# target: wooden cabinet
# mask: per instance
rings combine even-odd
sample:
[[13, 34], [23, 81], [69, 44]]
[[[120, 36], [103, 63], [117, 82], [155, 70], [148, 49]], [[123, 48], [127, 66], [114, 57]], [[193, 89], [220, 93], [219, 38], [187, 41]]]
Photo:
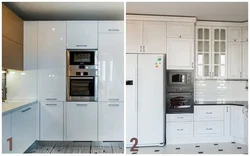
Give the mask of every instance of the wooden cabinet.
[[2, 54], [2, 66], [3, 68], [19, 70], [23, 70], [23, 20], [16, 15], [9, 9], [3, 4], [2, 5]]
[[98, 105], [99, 105], [99, 109], [98, 114], [99, 112], [98, 119], [98, 140], [101, 141], [123, 141], [124, 139], [124, 107], [123, 103], [119, 102], [99, 102]]
[[[98, 110], [96, 102], [67, 102], [66, 105], [67, 114], [66, 115], [66, 140], [69, 141], [97, 141], [97, 133], [98, 135], [97, 128], [98, 121], [97, 118], [97, 114]], [[109, 127], [109, 128], [113, 129], [110, 127]]]
[[227, 66], [228, 72], [228, 78], [241, 78], [242, 76], [242, 59], [245, 59], [242, 56], [242, 43], [240, 42], [228, 42], [228, 62]]
[[98, 25], [97, 21], [67, 21], [67, 48], [80, 49], [97, 49], [97, 38], [98, 32], [97, 34], [98, 29]]
[[4, 115], [2, 117], [2, 153], [12, 153], [13, 149], [11, 149], [12, 146], [9, 140], [11, 137], [12, 139], [12, 133], [11, 128], [12, 130], [11, 119], [11, 112], [10, 114]]
[[166, 22], [144, 21], [128, 21], [126, 22], [127, 26], [127, 49], [126, 53], [161, 53], [165, 54], [166, 52]]
[[50, 140], [57, 141], [63, 141], [63, 120], [64, 122], [63, 113], [63, 102], [41, 102], [40, 105], [40, 140], [45, 140], [52, 141]]
[[244, 107], [240, 106], [231, 106], [231, 136], [232, 136], [239, 139], [244, 139]]
[[194, 39], [194, 23], [190, 23], [176, 22], [167, 22], [167, 37], [170, 38], [189, 38]]
[[242, 28], [240, 27], [228, 27], [228, 41], [234, 41], [234, 42], [238, 41], [242, 41]]
[[194, 40], [192, 39], [167, 38], [167, 58], [166, 65], [167, 69], [193, 69], [194, 67]]

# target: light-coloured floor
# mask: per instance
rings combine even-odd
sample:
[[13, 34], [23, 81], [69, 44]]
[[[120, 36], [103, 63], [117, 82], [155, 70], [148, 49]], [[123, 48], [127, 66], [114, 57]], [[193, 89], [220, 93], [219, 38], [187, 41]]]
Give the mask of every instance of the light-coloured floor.
[[163, 147], [144, 147], [138, 148], [138, 152], [132, 152], [131, 153], [130, 148], [126, 148], [126, 153], [129, 154], [247, 154], [248, 152], [248, 147], [245, 145], [240, 144], [236, 143], [230, 143], [203, 143], [191, 144], [171, 145], [166, 145]]

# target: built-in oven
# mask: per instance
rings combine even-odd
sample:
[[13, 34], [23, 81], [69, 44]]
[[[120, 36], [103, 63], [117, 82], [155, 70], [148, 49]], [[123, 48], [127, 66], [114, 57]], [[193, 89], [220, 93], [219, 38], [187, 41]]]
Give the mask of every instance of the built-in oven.
[[193, 113], [193, 103], [194, 105], [193, 93], [167, 93], [167, 104], [166, 102], [167, 113]]

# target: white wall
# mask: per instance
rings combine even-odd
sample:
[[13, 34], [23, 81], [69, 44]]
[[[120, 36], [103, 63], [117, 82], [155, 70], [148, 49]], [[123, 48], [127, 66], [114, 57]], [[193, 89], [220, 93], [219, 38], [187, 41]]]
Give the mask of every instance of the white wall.
[[195, 83], [195, 100], [198, 101], [247, 101], [248, 99], [248, 91], [249, 90], [245, 89], [247, 81], [234, 81], [214, 80], [196, 80]]
[[25, 20], [24, 25], [24, 71], [20, 71], [8, 70], [9, 71], [7, 75], [7, 100], [22, 100], [37, 99], [37, 89], [38, 91], [37, 84], [37, 53], [37, 22], [30, 21], [26, 22]]

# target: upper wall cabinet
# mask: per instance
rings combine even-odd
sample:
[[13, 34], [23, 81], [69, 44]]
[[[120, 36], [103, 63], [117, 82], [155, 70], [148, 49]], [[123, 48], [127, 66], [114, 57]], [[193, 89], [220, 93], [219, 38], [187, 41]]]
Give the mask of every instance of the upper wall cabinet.
[[242, 28], [240, 27], [228, 27], [228, 41], [232, 41], [236, 42], [237, 41], [241, 41], [242, 39]]
[[122, 21], [100, 21], [98, 25], [99, 33], [120, 33], [124, 32], [124, 22]]
[[97, 49], [97, 45], [98, 25], [97, 21], [67, 21], [67, 49]]
[[194, 23], [190, 23], [174, 22], [167, 22], [167, 37], [170, 38], [189, 38], [193, 39], [194, 37]]
[[166, 22], [144, 21], [128, 21], [126, 22], [127, 26], [127, 52], [125, 53], [161, 53], [165, 54], [166, 52]]
[[248, 41], [248, 26], [246, 26], [241, 29], [243, 29], [242, 34], [243, 32], [242, 37], [242, 41]]
[[16, 15], [9, 9], [3, 4], [2, 5], [2, 66], [3, 68], [19, 70], [23, 70], [23, 20]]
[[228, 78], [241, 78], [242, 76], [242, 71], [241, 73], [242, 69], [241, 70], [242, 66], [242, 43], [240, 42], [228, 42], [228, 62], [227, 66], [228, 70]]
[[247, 79], [248, 79], [248, 42], [243, 42], [242, 45], [242, 78]]

